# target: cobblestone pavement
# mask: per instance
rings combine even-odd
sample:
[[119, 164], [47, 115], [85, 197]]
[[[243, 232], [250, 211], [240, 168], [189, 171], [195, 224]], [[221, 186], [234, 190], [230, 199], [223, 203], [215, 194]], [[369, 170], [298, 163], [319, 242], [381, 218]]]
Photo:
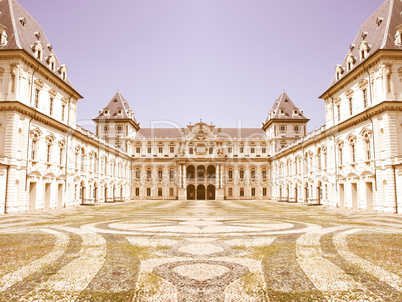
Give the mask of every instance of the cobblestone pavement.
[[0, 301], [232, 301], [402, 301], [402, 216], [335, 209], [316, 206], [259, 201], [137, 201], [13, 215], [0, 216]]

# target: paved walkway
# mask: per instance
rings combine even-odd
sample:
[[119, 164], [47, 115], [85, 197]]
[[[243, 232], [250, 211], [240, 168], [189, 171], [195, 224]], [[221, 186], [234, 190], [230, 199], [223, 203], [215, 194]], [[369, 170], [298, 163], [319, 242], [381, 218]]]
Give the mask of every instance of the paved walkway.
[[[4, 216], [0, 218], [0, 281], [0, 301], [230, 301], [402, 301], [402, 227], [402, 216], [360, 212], [263, 201], [138, 201]], [[40, 245], [35, 251], [34, 234], [41, 234], [53, 243], [42, 255]], [[11, 268], [5, 263], [14, 257], [17, 259]], [[361, 244], [369, 239], [366, 254]], [[29, 247], [30, 252], [24, 252], [24, 244]]]

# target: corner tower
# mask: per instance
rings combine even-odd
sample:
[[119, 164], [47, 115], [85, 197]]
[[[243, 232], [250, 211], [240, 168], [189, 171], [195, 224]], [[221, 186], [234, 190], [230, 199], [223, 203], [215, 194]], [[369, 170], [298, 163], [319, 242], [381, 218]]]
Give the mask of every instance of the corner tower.
[[133, 150], [132, 151], [131, 139], [135, 138], [137, 132], [140, 128], [140, 124], [136, 120], [134, 114], [129, 105], [120, 92], [117, 92], [113, 98], [103, 110], [99, 111], [99, 115], [92, 120], [96, 123], [96, 135], [115, 145], [115, 146], [131, 155]]
[[265, 123], [263, 123], [262, 128], [265, 131], [270, 142], [271, 149], [269, 154], [273, 155], [293, 142], [306, 135], [306, 125], [309, 119], [303, 115], [303, 111], [300, 111], [285, 92], [283, 92], [275, 102], [267, 117]]

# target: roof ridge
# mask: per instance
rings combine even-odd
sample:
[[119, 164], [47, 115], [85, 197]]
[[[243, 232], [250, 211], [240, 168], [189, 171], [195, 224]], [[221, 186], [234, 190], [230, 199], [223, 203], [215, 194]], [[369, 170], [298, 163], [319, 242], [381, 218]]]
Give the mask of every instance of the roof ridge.
[[382, 45], [381, 43], [380, 49], [382, 49], [384, 48], [388, 38], [389, 29], [392, 17], [392, 13], [394, 4], [394, 0], [388, 0], [390, 1], [390, 5], [388, 13], [387, 24], [386, 26], [384, 35]]
[[9, 8], [10, 12], [10, 16], [13, 28], [14, 35], [17, 46], [21, 49], [22, 49], [21, 42], [20, 44], [18, 32], [15, 21], [14, 8], [12, 1], [14, 0], [8, 0]]

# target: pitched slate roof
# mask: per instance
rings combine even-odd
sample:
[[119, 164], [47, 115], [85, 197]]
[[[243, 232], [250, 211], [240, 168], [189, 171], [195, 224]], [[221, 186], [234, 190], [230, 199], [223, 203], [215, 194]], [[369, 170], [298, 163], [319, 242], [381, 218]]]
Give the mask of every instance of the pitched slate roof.
[[[108, 109], [109, 110], [109, 114], [105, 115], [104, 110], [100, 112], [100, 114], [95, 118], [92, 120], [129, 120], [135, 123], [135, 124], [138, 128], [139, 129], [140, 128], [136, 120], [133, 112], [130, 107], [128, 103], [119, 91], [118, 91], [104, 109]], [[121, 109], [121, 114], [117, 114], [119, 109]]]
[[[7, 39], [7, 45], [0, 45], [0, 50], [23, 50], [47, 68], [61, 79], [60, 75], [58, 71], [62, 65], [53, 51], [52, 47], [45, 34], [40, 24], [15, 0], [4, 0], [0, 2], [0, 24], [6, 27]], [[42, 60], [39, 60], [34, 57], [33, 47], [36, 41], [40, 41], [43, 45]], [[55, 71], [51, 71], [49, 64], [47, 63], [47, 59], [52, 53], [55, 57]], [[65, 81], [69, 86], [73, 88], [73, 86], [69, 78], [67, 76]]]
[[[232, 138], [251, 138], [255, 139], [259, 138], [261, 139], [266, 138], [265, 132], [260, 128], [214, 128], [213, 132], [214, 136], [218, 134], [218, 129], [220, 129], [219, 134], [220, 137], [229, 139]], [[174, 128], [142, 128], [138, 131], [138, 135], [147, 139], [179, 139], [182, 137], [182, 133], [180, 129]], [[185, 127], [184, 135], [189, 135], [189, 129]]]
[[[402, 18], [401, 14], [402, 10], [402, 2], [399, 0], [387, 0], [369, 17], [367, 21], [363, 23], [357, 34], [357, 35], [341, 65], [343, 70], [343, 73], [338, 81], [335, 74], [328, 89], [330, 88], [352, 71], [364, 61], [379, 50], [401, 50], [402, 46], [395, 44], [395, 29], [402, 24]], [[368, 55], [365, 59], [361, 59], [359, 46], [360, 46], [362, 42], [367, 42], [369, 49]], [[347, 59], [349, 55], [353, 56], [355, 60], [354, 66], [351, 70], [347, 70]]]
[[[282, 92], [282, 93], [279, 97], [274, 103], [271, 110], [268, 114], [268, 116], [264, 124], [265, 126], [269, 121], [276, 120], [289, 120], [308, 121], [309, 119], [302, 114], [298, 107], [296, 107], [289, 97], [285, 92]], [[293, 113], [294, 108], [298, 110], [298, 114], [293, 114]], [[284, 114], [280, 114], [280, 109], [284, 109]]]

